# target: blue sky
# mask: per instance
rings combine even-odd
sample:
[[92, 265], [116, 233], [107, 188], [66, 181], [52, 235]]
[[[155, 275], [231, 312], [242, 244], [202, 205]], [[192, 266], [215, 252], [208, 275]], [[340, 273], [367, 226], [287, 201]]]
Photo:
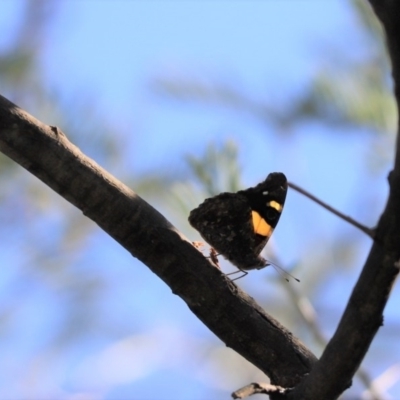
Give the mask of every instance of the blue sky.
[[[119, 166], [103, 165], [119, 177], [137, 176], [155, 168], [185, 169], [184, 154], [201, 155], [209, 142], [223, 143], [227, 138], [237, 142], [245, 184], [257, 184], [271, 171], [283, 171], [291, 179], [350, 215], [366, 215], [354, 200], [372, 187], [377, 193], [368, 222], [374, 224], [385, 201], [387, 169], [382, 169], [374, 179], [363, 174], [372, 139], [361, 141], [355, 132], [328, 135], [324, 124], [304, 124], [288, 137], [277, 137], [268, 132], [272, 127], [263, 125], [252, 117], [219, 107], [182, 103], [161, 97], [152, 92], [150, 83], [158, 76], [193, 76], [208, 82], [220, 81], [233, 82], [254, 97], [281, 102], [304, 90], [315, 73], [330, 60], [331, 50], [338, 47], [353, 58], [366, 52], [353, 15], [346, 1], [289, 0], [285, 1], [82, 1], [63, 1], [49, 26], [40, 63], [49, 89], [68, 99], [91, 102], [113, 125], [123, 141], [126, 159]], [[13, 266], [1, 279], [12, 297], [11, 276], [19, 276], [19, 283], [31, 288], [37, 285], [22, 302], [3, 353], [9, 361], [9, 372], [0, 377], [1, 398], [36, 398], [95, 399], [146, 398], [169, 399], [171, 391], [176, 399], [228, 398], [229, 393], [243, 384], [262, 378], [257, 372], [223, 346], [190, 312], [186, 306], [154, 275], [100, 231], [94, 230], [88, 242], [89, 251], [76, 255], [80, 262], [69, 266], [79, 274], [105, 276], [104, 296], [91, 310], [104, 316], [104, 325], [116, 331], [102, 332], [101, 327], [87, 327], [73, 346], [50, 345], [51, 340], [64, 325], [63, 314], [74, 294], [74, 286], [60, 295], [56, 286], [44, 285], [33, 272], [25, 273], [19, 252], [21, 244], [18, 234], [6, 255], [4, 250], [0, 259]], [[279, 227], [274, 235], [274, 245], [285, 266], [306, 259], [317, 237], [320, 245], [313, 250], [323, 263], [334, 259], [329, 247], [339, 233], [354, 237], [359, 246], [353, 262], [357, 269], [340, 269], [340, 274], [329, 274], [329, 281], [314, 295], [326, 335], [332, 333], [368, 250], [369, 240], [354, 229], [295, 193], [290, 193]], [[276, 302], [286, 303], [285, 295], [265, 279], [274, 277], [275, 271], [257, 271], [239, 284], [264, 305], [267, 291], [274, 293]], [[5, 46], [15, 33], [22, 2], [2, 1], [0, 17], [0, 46]], [[387, 359], [388, 351], [381, 341], [372, 347], [373, 375], [381, 372], [397, 359]], [[387, 310], [388, 323], [397, 323], [391, 316], [397, 314], [393, 298]], [[57, 123], [56, 115], [35, 116], [49, 124]], [[185, 234], [195, 239], [195, 233], [183, 225]], [[307, 332], [293, 332], [307, 342]], [[76, 315], [75, 321], [84, 324], [84, 317]], [[300, 270], [301, 279], [307, 281], [306, 271]], [[153, 385], [161, 389], [155, 396]], [[390, 351], [398, 356], [397, 346]], [[167, 217], [175, 223], [173, 213]], [[0, 370], [7, 364], [0, 362]]]

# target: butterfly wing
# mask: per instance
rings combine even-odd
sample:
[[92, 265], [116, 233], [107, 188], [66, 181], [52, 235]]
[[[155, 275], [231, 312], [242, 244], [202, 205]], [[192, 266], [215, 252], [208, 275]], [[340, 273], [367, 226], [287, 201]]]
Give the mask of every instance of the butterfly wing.
[[222, 193], [220, 195], [207, 199], [195, 209], [190, 212], [189, 219], [190, 224], [200, 233], [204, 240], [208, 243], [221, 254], [240, 269], [250, 269], [259, 268], [266, 265], [266, 261], [253, 251], [256, 245], [256, 237], [254, 233], [252, 218], [252, 211], [246, 196], [236, 193]]
[[287, 191], [287, 180], [284, 174], [280, 173], [270, 173], [266, 179], [255, 187], [237, 193], [244, 195], [248, 201], [252, 211], [252, 218], [255, 237], [255, 246], [254, 250], [257, 255], [262, 251], [272, 234], [279, 220], [285, 202]]
[[287, 191], [287, 181], [285, 175], [281, 173], [270, 173], [265, 181], [255, 187], [235, 193], [223, 193], [214, 197], [207, 199], [189, 214], [189, 222], [200, 233], [204, 240], [232, 263], [242, 270], [260, 269], [268, 264], [260, 254], [270, 237], [279, 220], [285, 200]]

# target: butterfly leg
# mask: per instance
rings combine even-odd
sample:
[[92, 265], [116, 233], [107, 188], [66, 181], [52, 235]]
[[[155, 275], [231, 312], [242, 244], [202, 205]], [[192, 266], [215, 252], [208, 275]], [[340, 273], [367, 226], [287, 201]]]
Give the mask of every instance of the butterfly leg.
[[231, 279], [232, 282], [236, 280], [240, 279], [244, 277], [248, 274], [248, 272], [240, 269], [237, 270], [227, 274], [225, 275], [228, 276], [239, 273], [241, 272], [243, 274], [241, 275], [240, 276], [235, 278], [236, 279]]

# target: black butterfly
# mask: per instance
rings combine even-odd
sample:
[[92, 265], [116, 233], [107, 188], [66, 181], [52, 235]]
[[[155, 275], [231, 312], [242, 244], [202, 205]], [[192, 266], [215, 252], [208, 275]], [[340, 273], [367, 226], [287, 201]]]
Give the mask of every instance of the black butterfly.
[[287, 181], [284, 174], [276, 172], [269, 174], [266, 179], [255, 187], [233, 193], [223, 193], [206, 200], [190, 213], [189, 222], [201, 235], [206, 242], [241, 270], [261, 269], [269, 264], [260, 254], [267, 243], [279, 220], [284, 204], [287, 192]]

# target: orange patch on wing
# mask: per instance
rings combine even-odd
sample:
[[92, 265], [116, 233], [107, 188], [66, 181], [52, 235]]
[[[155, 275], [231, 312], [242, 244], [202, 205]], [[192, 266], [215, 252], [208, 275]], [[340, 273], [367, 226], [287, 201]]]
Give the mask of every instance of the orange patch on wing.
[[254, 230], [255, 233], [262, 236], [269, 237], [271, 236], [273, 229], [256, 211], [252, 211], [252, 218]]

